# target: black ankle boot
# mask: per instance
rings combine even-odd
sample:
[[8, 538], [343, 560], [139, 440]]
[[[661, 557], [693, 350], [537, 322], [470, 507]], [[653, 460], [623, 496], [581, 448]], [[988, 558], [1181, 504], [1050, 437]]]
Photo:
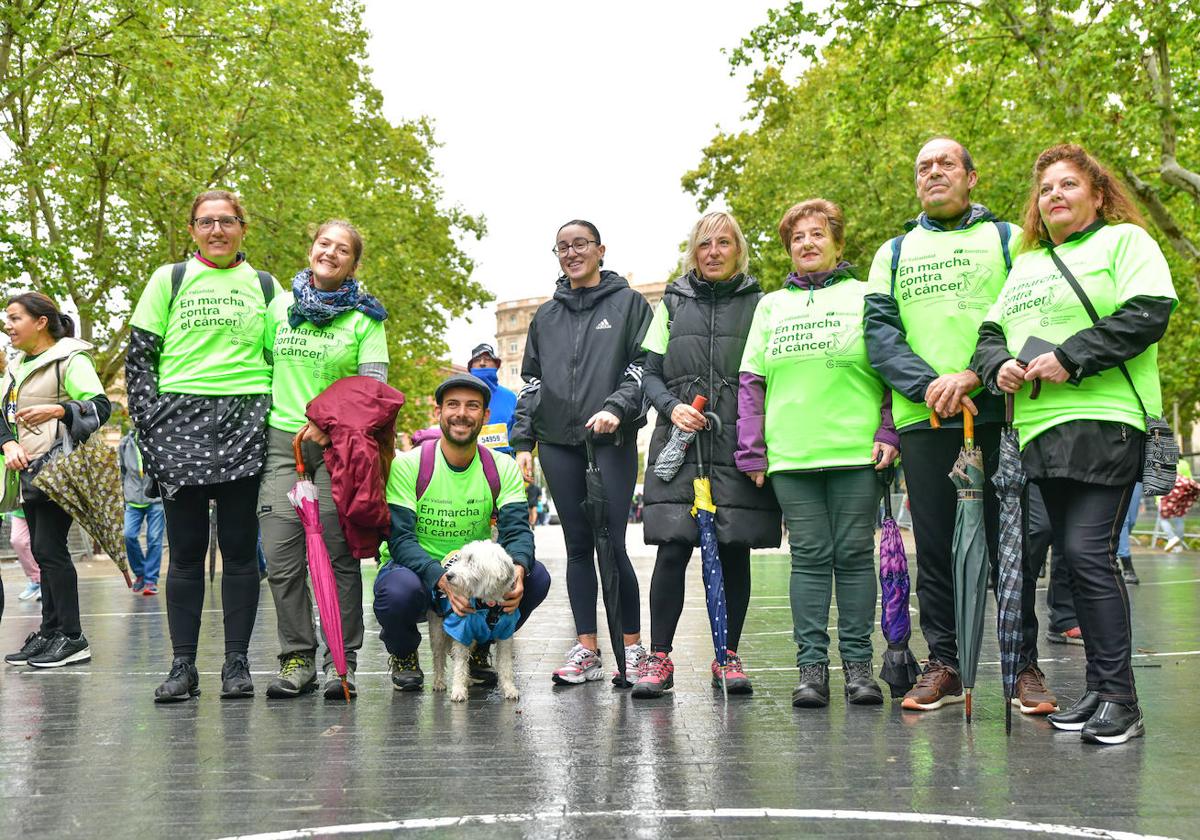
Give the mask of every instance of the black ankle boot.
[[843, 662], [843, 669], [845, 681], [845, 693], [847, 702], [856, 705], [883, 705], [883, 693], [881, 687], [873, 678], [870, 661], [864, 662]]
[[829, 699], [828, 668], [827, 664], [800, 666], [800, 684], [792, 691], [792, 703], [793, 707], [814, 708], [827, 707]]
[[201, 692], [198, 683], [198, 673], [193, 661], [190, 657], [174, 657], [167, 679], [155, 690], [155, 703], [167, 703], [185, 701], [193, 697], [199, 696]]
[[1081, 733], [1082, 740], [1092, 743], [1108, 745], [1122, 744], [1133, 738], [1142, 736], [1144, 732], [1143, 718], [1137, 703], [1125, 704], [1104, 700], [1082, 728]]
[[1131, 557], [1119, 557], [1122, 568], [1122, 576], [1125, 583], [1131, 585], [1140, 585], [1140, 580], [1133, 566]]
[[221, 673], [222, 685], [220, 696], [223, 699], [248, 698], [253, 696], [254, 691], [247, 656], [242, 653], [228, 653]]
[[1102, 703], [1097, 692], [1089, 690], [1068, 709], [1050, 714], [1047, 718], [1052, 725], [1061, 730], [1072, 731], [1080, 731]]

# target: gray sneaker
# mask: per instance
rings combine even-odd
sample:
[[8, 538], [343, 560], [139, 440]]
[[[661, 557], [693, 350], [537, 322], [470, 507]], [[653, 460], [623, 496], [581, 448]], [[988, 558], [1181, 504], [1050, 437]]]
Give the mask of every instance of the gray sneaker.
[[266, 692], [267, 697], [275, 699], [284, 699], [293, 698], [316, 689], [317, 685], [316, 668], [313, 654], [305, 653], [280, 654], [280, 669], [277, 675], [268, 686]]
[[[333, 666], [329, 665], [325, 668], [324, 676], [323, 694], [326, 700], [344, 700], [345, 696], [341, 679]], [[347, 664], [346, 683], [349, 690], [350, 699], [357, 697], [354, 666]]]

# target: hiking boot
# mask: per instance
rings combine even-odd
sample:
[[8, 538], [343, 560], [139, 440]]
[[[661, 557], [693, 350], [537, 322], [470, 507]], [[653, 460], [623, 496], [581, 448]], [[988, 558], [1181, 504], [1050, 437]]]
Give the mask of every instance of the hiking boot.
[[576, 644], [568, 653], [565, 663], [553, 673], [552, 678], [556, 684], [564, 685], [577, 684], [602, 679], [603, 673], [599, 651], [586, 648], [581, 644]]
[[424, 675], [419, 663], [417, 652], [415, 650], [410, 654], [402, 657], [394, 655], [389, 656], [389, 666], [390, 678], [395, 691], [417, 691], [422, 690]]
[[40, 668], [54, 668], [72, 664], [79, 664], [88, 662], [92, 659], [89, 644], [85, 636], [81, 633], [78, 637], [73, 639], [62, 633], [56, 633], [43, 651], [27, 660], [28, 665]]
[[292, 653], [279, 656], [280, 669], [277, 675], [266, 688], [267, 698], [280, 699], [293, 698], [316, 689], [317, 683], [315, 662], [313, 654], [305, 653]]
[[228, 699], [249, 698], [253, 697], [254, 691], [247, 655], [243, 653], [228, 653], [221, 672], [222, 683], [220, 695], [221, 699]]
[[132, 592], [140, 594], [143, 590], [145, 585], [144, 577], [140, 575], [134, 579], [131, 589]]
[[1066, 731], [1080, 731], [1096, 711], [1101, 703], [1098, 692], [1089, 690], [1067, 710], [1050, 714], [1047, 718], [1049, 722], [1058, 729]]
[[1125, 583], [1129, 585], [1140, 585], [1140, 580], [1133, 566], [1131, 557], [1120, 557], [1120, 561], [1122, 569], [1122, 577]]
[[829, 701], [828, 665], [823, 663], [799, 666], [799, 683], [792, 693], [792, 706], [800, 708], [819, 708], [827, 706]]
[[906, 693], [902, 701], [902, 709], [928, 711], [940, 708], [946, 704], [962, 702], [964, 700], [963, 687], [957, 671], [936, 660], [930, 659], [916, 685]]
[[1056, 697], [1047, 687], [1044, 680], [1044, 675], [1036, 665], [1029, 665], [1017, 675], [1016, 695], [1010, 702], [1024, 714], [1029, 715], [1046, 715], [1059, 710]]
[[36, 631], [29, 634], [26, 638], [21, 649], [17, 652], [6, 655], [4, 660], [9, 664], [15, 666], [26, 665], [31, 657], [41, 654], [49, 644], [54, 634], [44, 634], [40, 631]]
[[642, 660], [637, 681], [632, 690], [632, 697], [640, 699], [661, 697], [665, 691], [673, 688], [673, 677], [674, 665], [666, 652], [659, 651], [650, 653]]
[[882, 689], [873, 677], [871, 661], [861, 661], [859, 662], [843, 662], [844, 690], [847, 702], [854, 705], [882, 705], [884, 700]]
[[488, 687], [495, 686], [498, 681], [498, 676], [490, 662], [490, 643], [477, 644], [472, 648], [469, 659], [469, 677], [473, 684]]
[[199, 696], [201, 692], [198, 682], [198, 673], [192, 659], [187, 657], [175, 657], [166, 680], [155, 690], [154, 703], [165, 703], [185, 701], [193, 697]]
[[1075, 645], [1082, 646], [1084, 643], [1080, 627], [1076, 626], [1062, 632], [1048, 631], [1046, 637], [1048, 642], [1056, 644]]
[[744, 668], [739, 656], [735, 651], [727, 650], [725, 667], [719, 666], [715, 658], [710, 665], [712, 687], [717, 688], [722, 688], [722, 670], [724, 674], [724, 680], [725, 690], [730, 694], [752, 694], [753, 690], [751, 682], [744, 672]]
[[1081, 739], [1088, 742], [1105, 745], [1122, 744], [1134, 738], [1144, 735], [1143, 717], [1137, 704], [1125, 704], [1109, 701], [1102, 701], [1092, 716], [1083, 726], [1081, 732]]
[[[324, 678], [323, 695], [326, 700], [345, 700], [341, 677], [337, 673], [334, 667], [330, 665], [325, 669]], [[357, 691], [355, 677], [355, 668], [347, 664], [346, 682], [351, 700], [357, 697]]]
[[24, 590], [18, 596], [19, 601], [26, 601], [32, 599], [40, 600], [41, 588], [40, 583], [28, 582]]
[[[638, 676], [641, 664], [648, 654], [646, 649], [641, 643], [626, 645], [624, 649], [626, 672], [626, 684], [620, 687], [631, 687]], [[621, 681], [619, 669], [613, 671], [612, 685], [620, 685]]]

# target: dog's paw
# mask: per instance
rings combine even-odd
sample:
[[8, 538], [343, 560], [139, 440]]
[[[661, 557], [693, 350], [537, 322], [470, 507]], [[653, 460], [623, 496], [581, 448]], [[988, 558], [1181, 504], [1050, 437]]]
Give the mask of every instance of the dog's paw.
[[449, 697], [451, 701], [458, 703], [465, 702], [468, 698], [468, 694], [466, 688], [455, 688], [450, 691]]
[[442, 679], [435, 679], [432, 683], [431, 687], [433, 692], [441, 692], [445, 691], [447, 687], [445, 681]]
[[508, 700], [518, 700], [520, 696], [518, 690], [515, 685], [509, 686], [502, 687], [503, 696]]

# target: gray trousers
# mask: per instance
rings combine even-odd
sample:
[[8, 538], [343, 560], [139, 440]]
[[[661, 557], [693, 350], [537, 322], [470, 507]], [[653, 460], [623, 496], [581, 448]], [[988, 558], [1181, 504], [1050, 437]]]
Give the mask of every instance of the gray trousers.
[[[269, 427], [266, 463], [260, 486], [258, 516], [270, 587], [276, 610], [281, 656], [296, 653], [315, 654], [318, 645], [313, 618], [313, 602], [308, 583], [308, 569], [304, 528], [287, 495], [298, 479], [292, 447], [293, 435]], [[338, 592], [343, 637], [348, 663], [354, 668], [364, 635], [361, 562], [351, 555], [340, 526], [331, 493], [330, 479], [319, 449], [307, 443], [304, 450], [305, 461], [316, 486], [325, 542], [330, 555]], [[322, 666], [332, 664], [327, 644]]]

